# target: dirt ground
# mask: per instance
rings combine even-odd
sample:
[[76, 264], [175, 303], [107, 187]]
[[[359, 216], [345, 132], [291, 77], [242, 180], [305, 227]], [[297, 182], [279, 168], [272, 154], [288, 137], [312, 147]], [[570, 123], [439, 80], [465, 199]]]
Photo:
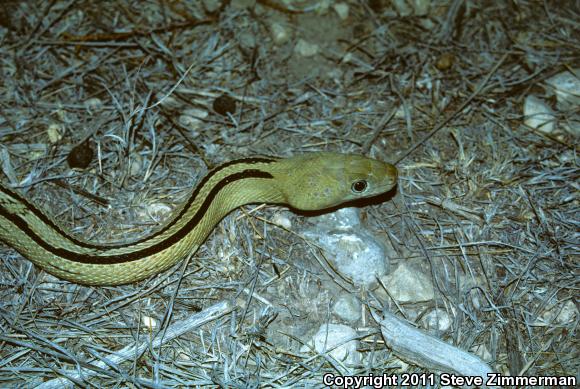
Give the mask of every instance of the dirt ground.
[[[52, 277], [0, 241], [0, 387], [62, 387], [63, 383], [86, 387], [323, 387], [323, 374], [429, 374], [437, 371], [414, 363], [387, 347], [372, 313], [386, 309], [447, 343], [481, 358], [493, 371], [510, 376], [578, 377], [578, 275], [580, 208], [577, 146], [580, 133], [580, 5], [578, 1], [364, 0], [264, 0], [3, 1], [0, 10], [0, 180], [49, 213], [76, 236], [95, 242], [131, 241], [156, 229], [210, 168], [233, 159], [257, 155], [289, 156], [318, 150], [360, 154], [397, 164], [400, 179], [394, 198], [358, 209], [364, 224], [388, 250], [384, 261], [393, 275], [405, 267], [425, 278], [434, 291], [429, 299], [398, 300], [383, 283], [362, 288], [320, 263], [324, 252], [306, 236], [317, 219], [294, 213], [281, 206], [246, 206], [223, 219], [188, 263], [143, 281], [123, 286], [86, 287]], [[356, 333], [358, 362], [352, 364], [306, 345], [324, 323], [349, 325]], [[335, 315], [332, 303], [347, 290], [361, 316], [349, 322]], [[170, 336], [183, 322], [193, 326], [186, 333]], [[553, 85], [558, 78], [567, 80], [567, 91]]]

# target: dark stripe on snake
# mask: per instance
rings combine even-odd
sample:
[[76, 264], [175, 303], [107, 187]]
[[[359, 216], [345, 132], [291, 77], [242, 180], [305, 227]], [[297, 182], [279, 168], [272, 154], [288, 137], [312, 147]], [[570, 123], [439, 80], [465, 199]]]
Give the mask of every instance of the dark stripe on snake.
[[167, 231], [181, 219], [190, 208], [197, 198], [198, 194], [211, 178], [224, 169], [234, 165], [241, 164], [271, 163], [276, 161], [276, 159], [268, 158], [255, 157], [235, 160], [222, 164], [211, 171], [201, 180], [188, 198], [179, 214], [174, 217], [165, 225], [160, 229], [151, 234], [137, 240], [125, 243], [118, 243], [96, 244], [78, 239], [68, 233], [64, 230], [42, 211], [36, 207], [25, 198], [13, 191], [1, 185], [0, 186], [0, 191], [26, 205], [27, 211], [33, 214], [45, 224], [60, 235], [65, 239], [74, 244], [84, 248], [95, 249], [108, 249], [128, 247], [141, 243], [160, 235]]
[[[173, 234], [169, 236], [165, 239], [151, 246], [125, 254], [114, 255], [110, 256], [106, 255], [107, 250], [119, 248], [114, 246], [96, 246], [97, 249], [104, 250], [99, 253], [91, 254], [83, 254], [58, 247], [52, 246], [41, 237], [29, 226], [28, 222], [17, 213], [11, 213], [4, 207], [0, 205], [0, 215], [8, 220], [23, 232], [39, 246], [57, 256], [75, 262], [89, 264], [100, 264], [104, 265], [129, 262], [153, 255], [177, 243], [195, 228], [205, 215], [215, 196], [227, 185], [238, 180], [251, 178], [268, 179], [274, 178], [270, 173], [254, 169], [249, 169], [232, 174], [223, 178], [212, 188], [195, 214], [189, 221]], [[193, 198], [200, 192], [196, 189], [190, 198]], [[30, 207], [38, 212], [45, 217], [47, 217], [37, 209]], [[20, 196], [16, 196], [20, 200]], [[28, 202], [23, 202], [28, 205]]]

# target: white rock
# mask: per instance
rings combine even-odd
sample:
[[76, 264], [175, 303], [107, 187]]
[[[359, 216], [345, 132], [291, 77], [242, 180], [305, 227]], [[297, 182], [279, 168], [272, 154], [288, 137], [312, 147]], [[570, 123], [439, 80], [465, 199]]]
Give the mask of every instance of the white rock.
[[133, 176], [137, 176], [141, 174], [142, 174], [143, 164], [143, 159], [141, 155], [136, 153], [132, 155], [130, 165], [130, 175]]
[[349, 5], [346, 3], [342, 3], [342, 2], [333, 5], [334, 10], [337, 14], [342, 21], [343, 19], [343, 21], [347, 19], [349, 15]]
[[360, 320], [361, 316], [361, 305], [358, 299], [357, 299], [351, 294], [346, 292], [342, 292], [333, 307], [333, 311], [337, 316], [343, 320], [351, 322], [356, 322]]
[[[403, 105], [399, 105], [401, 106], [398, 106], [395, 112], [395, 118], [400, 119], [406, 119], [407, 115], [406, 114], [405, 108]], [[431, 85], [429, 83], [429, 88], [427, 89], [431, 89]]]
[[272, 220], [271, 220], [273, 224], [280, 226], [286, 229], [290, 229], [292, 227], [292, 223], [290, 219], [284, 214], [282, 213], [278, 213], [273, 216]]
[[63, 135], [65, 131], [62, 125], [57, 123], [53, 123], [48, 126], [47, 132], [49, 140], [51, 144], [54, 144], [60, 141], [63, 137]]
[[564, 109], [571, 107], [580, 105], [580, 67], [571, 71], [562, 72], [550, 78], [545, 81], [553, 90], [555, 92], [559, 106]]
[[357, 285], [371, 286], [382, 276], [388, 272], [388, 260], [385, 247], [367, 229], [360, 225], [359, 210], [355, 208], [345, 208], [336, 212], [316, 218], [317, 228], [305, 232], [305, 235], [313, 239], [329, 254], [328, 258], [341, 274], [349, 278]]
[[328, 258], [334, 265], [341, 274], [349, 278], [357, 285], [361, 285], [370, 286], [375, 283], [377, 279], [387, 273], [387, 267], [386, 256], [384, 247], [370, 233], [363, 229], [355, 231], [336, 231], [330, 232], [314, 237], [327, 253], [331, 254]]
[[336, 247], [339, 251], [333, 259], [334, 263], [340, 272], [352, 279], [355, 284], [369, 286], [373, 284], [382, 276], [387, 273], [387, 266], [385, 248], [377, 241], [375, 237], [366, 231], [362, 229], [354, 233], [340, 233], [335, 235], [336, 239]]
[[274, 22], [270, 24], [270, 33], [275, 44], [277, 45], [281, 45], [285, 43], [289, 40], [291, 35], [289, 29], [285, 26], [279, 23]]
[[148, 204], [146, 208], [139, 208], [136, 213], [140, 220], [145, 220], [147, 221], [154, 220], [158, 222], [161, 221], [166, 220], [168, 216], [173, 212], [172, 208], [166, 204], [160, 202]]
[[[332, 350], [329, 354], [334, 358], [347, 364], [357, 364], [360, 360], [360, 354], [357, 350], [358, 346], [358, 341], [352, 338], [357, 336], [356, 331], [350, 327], [340, 324], [323, 324], [313, 338], [309, 343], [318, 353], [324, 353], [328, 350]], [[307, 352], [311, 349], [304, 345], [300, 351]]]
[[294, 49], [295, 52], [299, 55], [303, 57], [311, 57], [317, 54], [319, 50], [319, 46], [316, 44], [310, 43], [302, 39], [299, 39]]
[[143, 315], [141, 318], [141, 321], [143, 326], [151, 330], [152, 329], [156, 329], [158, 325], [158, 323], [156, 319], [152, 317]]
[[434, 289], [430, 278], [421, 272], [405, 263], [401, 263], [391, 274], [381, 278], [384, 285], [392, 298], [399, 302], [423, 302], [432, 300], [434, 297]]
[[452, 320], [447, 312], [444, 310], [438, 308], [432, 310], [423, 316], [421, 320], [423, 327], [428, 330], [433, 330], [441, 332], [445, 332], [449, 330], [452, 324]]
[[536, 129], [545, 133], [553, 133], [555, 126], [555, 116], [553, 110], [542, 100], [535, 96], [531, 95], [526, 98], [524, 105], [524, 117], [525, 115], [524, 123], [531, 128]]
[[558, 313], [556, 317], [556, 321], [560, 324], [566, 324], [571, 322], [575, 320], [578, 313], [578, 310], [575, 304], [570, 300], [568, 300], [562, 304]]

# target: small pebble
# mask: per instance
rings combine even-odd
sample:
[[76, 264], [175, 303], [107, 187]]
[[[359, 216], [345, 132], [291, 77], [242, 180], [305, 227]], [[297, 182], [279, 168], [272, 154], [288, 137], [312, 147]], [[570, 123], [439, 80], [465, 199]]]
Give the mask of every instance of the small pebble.
[[215, 112], [223, 116], [228, 116], [228, 114], [233, 114], [236, 110], [236, 100], [231, 97], [225, 94], [215, 99], [213, 103], [213, 108]]
[[452, 324], [452, 320], [449, 315], [445, 310], [439, 309], [438, 308], [432, 310], [426, 314], [421, 318], [422, 325], [425, 329], [429, 330], [433, 330], [441, 332], [446, 332], [451, 328]]
[[360, 320], [361, 316], [361, 304], [352, 294], [344, 292], [339, 297], [333, 307], [333, 311], [337, 316], [343, 320], [354, 323]]
[[449, 53], [442, 53], [437, 59], [435, 66], [441, 71], [445, 71], [450, 69], [453, 65], [455, 61], [455, 57], [453, 54]]
[[168, 205], [164, 203], [158, 202], [160, 203], [155, 203], [147, 204], [147, 206], [143, 208], [139, 208], [137, 211], [137, 216], [142, 220], [149, 220], [153, 219], [157, 221], [162, 221], [166, 219], [172, 213], [173, 209]]
[[[430, 278], [416, 268], [412, 267], [405, 263], [401, 263], [393, 272], [381, 278], [383, 285], [387, 288], [390, 297], [399, 302], [404, 303], [413, 303], [431, 301], [434, 297], [434, 288]], [[382, 294], [382, 289], [378, 289], [379, 295]]]
[[51, 124], [50, 124], [47, 130], [48, 137], [51, 144], [54, 144], [62, 140], [64, 132], [64, 129], [61, 124], [53, 123]]
[[281, 213], [278, 213], [273, 216], [272, 221], [273, 224], [277, 225], [286, 229], [290, 229], [292, 227], [292, 223], [288, 216]]
[[146, 327], [151, 330], [157, 328], [158, 324], [157, 320], [155, 318], [148, 316], [142, 316], [141, 321], [143, 326]]
[[291, 35], [289, 29], [283, 25], [275, 22], [270, 24], [270, 33], [275, 44], [277, 45], [281, 45], [285, 43], [289, 40]]
[[140, 175], [143, 169], [143, 158], [138, 154], [134, 154], [136, 155], [132, 157], [130, 164], [130, 174], [131, 176], [135, 176]]
[[94, 155], [94, 151], [88, 140], [83, 143], [72, 148], [67, 157], [67, 161], [70, 168], [75, 168], [84, 169], [90, 164], [93, 159]]
[[[343, 361], [347, 364], [355, 364], [360, 362], [361, 354], [357, 351], [358, 345], [358, 341], [354, 339], [357, 335], [355, 330], [348, 326], [340, 324], [322, 324], [310, 343], [318, 353], [324, 353], [328, 350], [332, 350], [329, 354], [338, 361]], [[301, 348], [302, 353], [310, 350], [306, 345]]]
[[346, 3], [338, 3], [333, 5], [334, 11], [336, 12], [340, 19], [344, 21], [348, 19], [349, 13], [349, 5]]
[[536, 129], [544, 133], [553, 133], [555, 129], [555, 116], [553, 110], [541, 99], [532, 95], [526, 97], [523, 110], [525, 118], [524, 123], [531, 128]]
[[294, 49], [294, 51], [298, 54], [303, 57], [311, 57], [315, 55], [319, 52], [319, 47], [317, 44], [313, 44], [306, 41], [302, 39], [299, 39]]
[[555, 92], [559, 106], [565, 110], [580, 105], [580, 68], [569, 70], [559, 73], [545, 81]]

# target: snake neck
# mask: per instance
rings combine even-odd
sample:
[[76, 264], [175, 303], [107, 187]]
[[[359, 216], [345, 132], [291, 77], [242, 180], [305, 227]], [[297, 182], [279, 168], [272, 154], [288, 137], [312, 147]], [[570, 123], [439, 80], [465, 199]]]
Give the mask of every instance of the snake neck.
[[[227, 183], [216, 193], [212, 194], [211, 200], [208, 207], [205, 211], [206, 215], [204, 219], [215, 224], [225, 216], [235, 209], [243, 205], [263, 203], [274, 204], [281, 204], [287, 201], [279, 189], [279, 184], [273, 174], [267, 169], [262, 169], [258, 170], [252, 170], [235, 173], [232, 180], [232, 174], [225, 182]], [[198, 209], [203, 210], [204, 204]], [[212, 190], [215, 192], [216, 187]]]
[[107, 284], [121, 284], [142, 279], [170, 267], [180, 259], [196, 250], [223, 217], [239, 206], [250, 203], [280, 203], [285, 202], [274, 174], [276, 159], [254, 158], [229, 162], [215, 169], [206, 175], [185, 201], [161, 228], [141, 239], [125, 243], [101, 244], [76, 237], [47, 214], [16, 192], [0, 185], [0, 238], [47, 271], [60, 277], [76, 282], [96, 285]]
[[[111, 263], [131, 262], [162, 251], [178, 242], [185, 241], [191, 247], [201, 244], [215, 225], [226, 215], [239, 206], [250, 203], [278, 203], [284, 201], [272, 173], [276, 159], [253, 158], [230, 162], [218, 167], [205, 176], [199, 184], [163, 226], [156, 231], [140, 239], [125, 243], [102, 244], [88, 241], [76, 237], [46, 213], [15, 192], [5, 187], [0, 187], [0, 228], [5, 224], [7, 231], [15, 227], [24, 233], [20, 237], [26, 237], [32, 241], [30, 246], [40, 246], [58, 256], [77, 262], [105, 264]], [[21, 246], [18, 241], [19, 236], [0, 232], [1, 237], [15, 247]]]

